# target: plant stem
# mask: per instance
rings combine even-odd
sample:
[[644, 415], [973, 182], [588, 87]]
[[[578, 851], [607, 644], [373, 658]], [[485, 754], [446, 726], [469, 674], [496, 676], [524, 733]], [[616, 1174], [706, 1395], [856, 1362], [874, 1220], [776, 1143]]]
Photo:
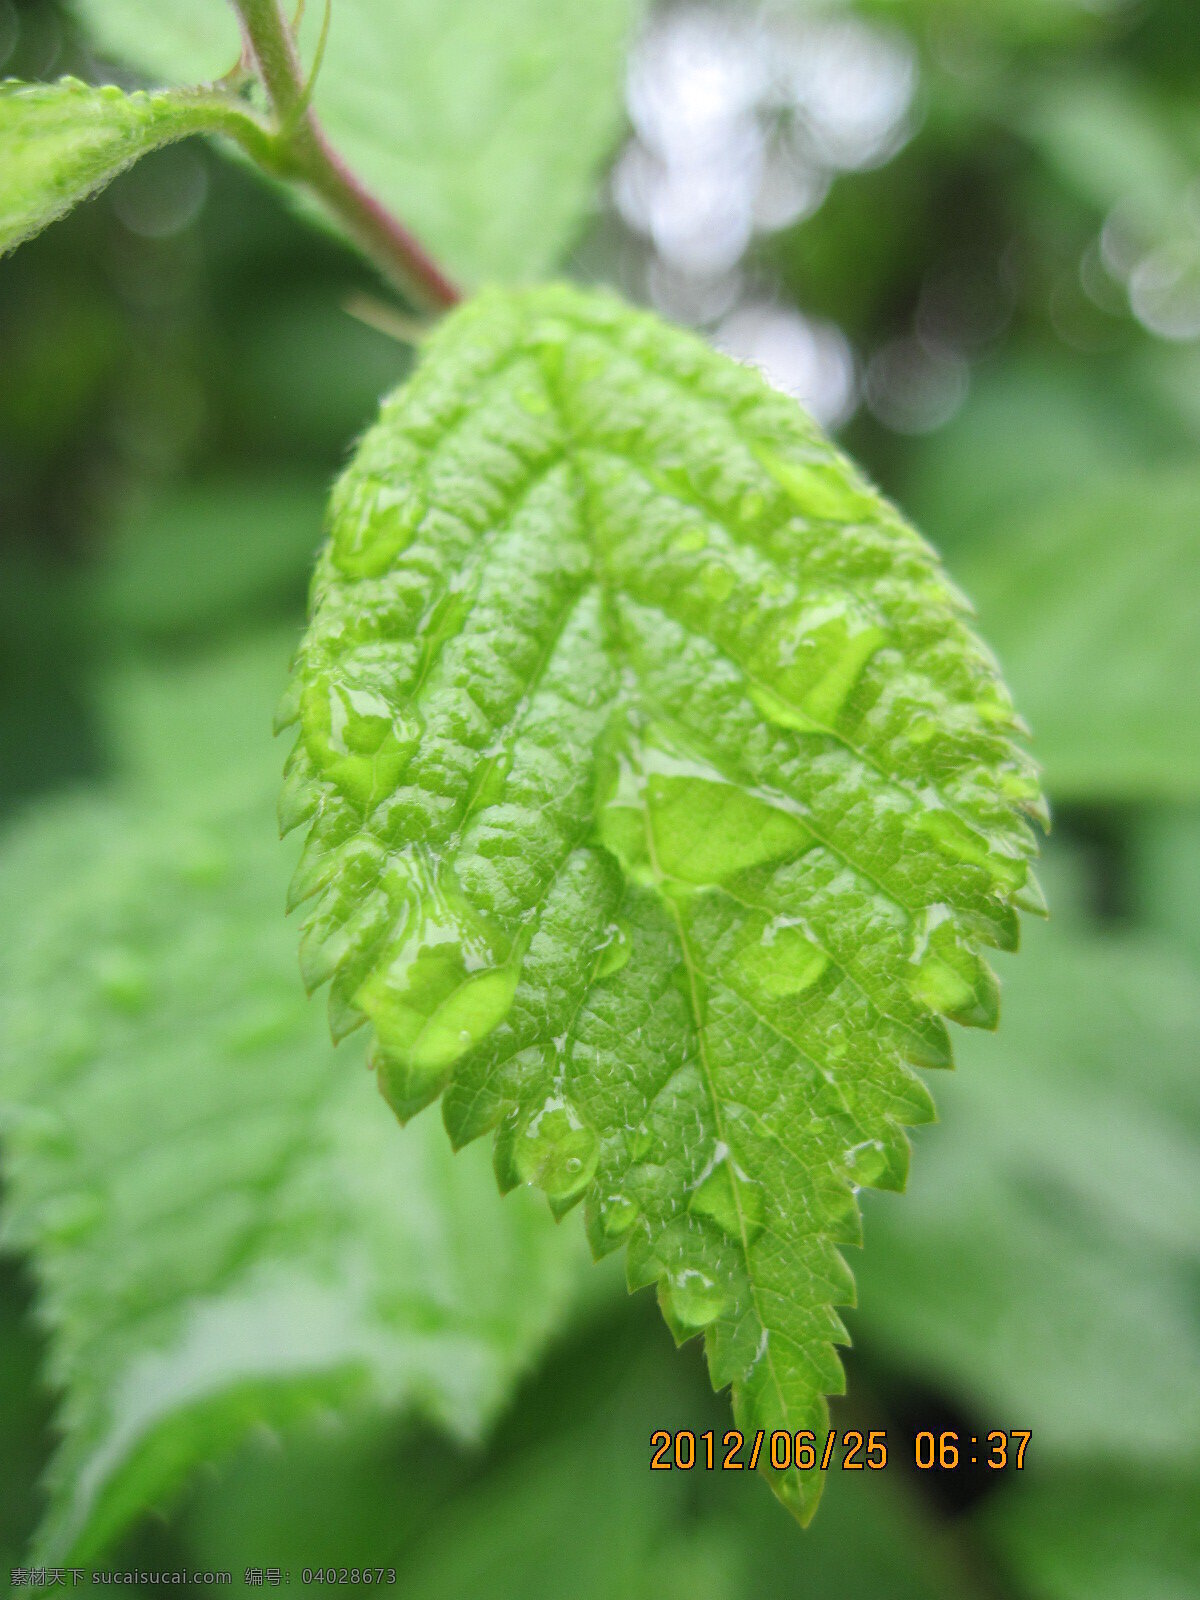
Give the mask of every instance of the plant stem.
[[306, 97], [306, 82], [291, 29], [276, 0], [231, 0], [241, 20], [244, 34], [279, 125], [272, 138], [272, 168], [281, 176], [301, 181], [324, 202], [367, 256], [422, 309], [441, 312], [458, 303], [461, 293], [417, 240], [361, 182], [330, 145]]
[[244, 101], [215, 86], [155, 91], [155, 98], [168, 99], [187, 122], [186, 129], [178, 119], [170, 138], [180, 137], [184, 132], [220, 134], [236, 142], [259, 164], [269, 167], [274, 165], [274, 145], [271, 130]]

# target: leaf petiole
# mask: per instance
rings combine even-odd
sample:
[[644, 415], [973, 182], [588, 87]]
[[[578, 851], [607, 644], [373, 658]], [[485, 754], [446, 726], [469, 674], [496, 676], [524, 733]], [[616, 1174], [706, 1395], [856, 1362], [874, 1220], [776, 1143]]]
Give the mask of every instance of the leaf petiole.
[[328, 8], [313, 72], [305, 77], [296, 47], [294, 33], [276, 0], [230, 0], [240, 19], [247, 48], [268, 96], [277, 124], [270, 138], [269, 158], [265, 161], [260, 147], [250, 152], [276, 175], [304, 183], [343, 225], [350, 236], [387, 277], [423, 310], [439, 313], [458, 303], [461, 292], [409, 230], [372, 194], [331, 147], [309, 101], [326, 40], [329, 20]]

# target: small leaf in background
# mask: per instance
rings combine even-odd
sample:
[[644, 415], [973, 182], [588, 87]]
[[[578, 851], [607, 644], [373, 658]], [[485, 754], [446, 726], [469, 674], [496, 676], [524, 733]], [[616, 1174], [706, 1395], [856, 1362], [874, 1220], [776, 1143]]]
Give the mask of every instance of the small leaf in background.
[[857, 1338], [925, 1381], [949, 1389], [981, 1424], [1033, 1428], [1038, 1457], [1077, 1458], [1093, 1451], [1128, 1461], [1187, 1462], [1200, 1435], [1200, 1333], [1195, 1322], [1194, 1283], [1200, 1260], [1200, 991], [1193, 967], [1157, 940], [1130, 934], [1099, 934], [1058, 920], [1029, 932], [1022, 957], [1005, 976], [1005, 1024], [997, 1040], [964, 1039], [960, 1071], [940, 1091], [937, 1137], [923, 1138], [904, 1202], [871, 1196], [853, 1329]]
[[[195, 1466], [227, 1450], [255, 1423], [281, 1423], [334, 1407], [348, 1416], [409, 1407], [466, 1438], [479, 1435], [560, 1316], [573, 1282], [578, 1249], [526, 1196], [498, 1210], [482, 1152], [455, 1158], [435, 1126], [399, 1132], [354, 1058], [336, 1057], [296, 978], [293, 938], [280, 913], [286, 871], [274, 833], [268, 789], [232, 742], [208, 773], [180, 762], [172, 800], [159, 750], [187, 743], [201, 717], [221, 715], [221, 694], [206, 706], [198, 688], [169, 700], [152, 738], [133, 733], [146, 773], [120, 800], [83, 796], [44, 811], [8, 835], [0, 864], [6, 954], [0, 998], [0, 1123], [6, 1141], [4, 1243], [30, 1252], [50, 1341], [49, 1379], [62, 1394], [61, 1431], [38, 1548], [50, 1560], [94, 1558], [146, 1507], [161, 1505]], [[257, 674], [258, 721], [269, 709], [269, 679]]]
[[0, 254], [16, 246], [84, 200], [147, 152], [196, 132], [211, 130], [248, 117], [231, 105], [198, 93], [125, 93], [115, 86], [91, 87], [71, 78], [52, 84], [0, 83]]
[[[413, 379], [389, 401], [333, 495], [330, 542], [317, 565], [312, 618], [283, 718], [300, 724], [280, 814], [286, 826], [313, 821], [292, 899], [309, 901], [301, 960], [310, 987], [332, 977], [330, 1018], [337, 1035], [370, 1020], [379, 1085], [404, 1119], [445, 1092], [445, 1123], [458, 1146], [495, 1128], [501, 1186], [539, 1185], [560, 1214], [582, 1199], [596, 1254], [627, 1244], [630, 1285], [653, 1285], [677, 1339], [703, 1333], [715, 1385], [733, 1384], [734, 1412], [744, 1430], [825, 1428], [825, 1394], [841, 1388], [839, 1305], [854, 1293], [839, 1247], [857, 1240], [857, 1186], [903, 1187], [909, 1152], [902, 1125], [928, 1120], [932, 1104], [911, 1067], [949, 1064], [946, 1017], [994, 1026], [997, 992], [979, 946], [1014, 948], [1040, 798], [1007, 695], [929, 550], [789, 400], [695, 339], [608, 297], [553, 288], [482, 296], [432, 334]], [[775, 1473], [776, 1491], [804, 1518], [814, 1509], [821, 1477]]]
[[[581, 226], [590, 202], [595, 172], [619, 133], [621, 72], [625, 45], [640, 7], [636, 0], [475, 0], [450, 7], [415, 0], [337, 0], [314, 98], [315, 108], [337, 150], [451, 272], [466, 283], [534, 278], [554, 265]], [[78, 9], [101, 49], [160, 81], [188, 82], [226, 72], [238, 57], [237, 25], [226, 0], [79, 0]], [[320, 6], [313, 6], [301, 41], [310, 55], [320, 28]]]
[[1200, 475], [1191, 469], [1111, 477], [993, 529], [990, 539], [964, 552], [954, 571], [977, 604], [982, 627], [995, 648], [1034, 733], [1035, 748], [1055, 800], [1188, 800], [1200, 795], [1200, 669], [1195, 596], [1200, 593]]

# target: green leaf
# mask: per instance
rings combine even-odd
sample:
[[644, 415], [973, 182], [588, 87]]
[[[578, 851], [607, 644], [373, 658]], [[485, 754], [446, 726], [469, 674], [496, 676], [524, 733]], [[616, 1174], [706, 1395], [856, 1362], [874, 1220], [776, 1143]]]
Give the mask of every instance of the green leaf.
[[1005, 1026], [999, 1038], [964, 1040], [962, 1068], [939, 1094], [940, 1129], [924, 1138], [904, 1202], [874, 1195], [868, 1207], [855, 1339], [957, 1399], [981, 1425], [1032, 1428], [1040, 1461], [1103, 1453], [1115, 1460], [1161, 1463], [1193, 1459], [1200, 1430], [1200, 1341], [1194, 1311], [1194, 1282], [1200, 1259], [1200, 994], [1193, 969], [1164, 945], [1144, 937], [1088, 934], [1083, 926], [1064, 927], [1057, 915], [1051, 926], [1034, 928], [1006, 984]]
[[[293, 940], [278, 914], [287, 872], [272, 834], [268, 785], [234, 779], [240, 755], [227, 744], [221, 802], [200, 782], [184, 816], [157, 785], [118, 802], [89, 797], [47, 811], [8, 838], [0, 863], [6, 954], [0, 989], [0, 1121], [5, 1159], [4, 1244], [30, 1252], [51, 1337], [50, 1379], [64, 1397], [58, 1421], [63, 1433], [37, 1549], [46, 1560], [93, 1559], [145, 1507], [160, 1504], [195, 1465], [232, 1447], [253, 1424], [283, 1424], [333, 1405], [344, 1415], [407, 1407], [467, 1438], [481, 1432], [563, 1311], [579, 1250], [531, 1201], [498, 1214], [484, 1158], [456, 1159], [433, 1128], [399, 1133], [359, 1065], [336, 1059], [296, 979]], [[174, 733], [203, 714], [196, 694], [174, 702]], [[183, 766], [176, 788], [185, 798], [194, 769]]]
[[1036, 748], [1054, 798], [1094, 800], [1187, 800], [1200, 795], [1200, 653], [1196, 651], [1195, 596], [1200, 590], [1200, 476], [1193, 469], [1163, 470], [1114, 476], [997, 528], [988, 543], [965, 553], [955, 571], [977, 602], [982, 620], [1034, 730]]
[[[336, 0], [313, 103], [333, 143], [355, 172], [409, 225], [452, 275], [467, 283], [539, 277], [557, 260], [578, 230], [589, 205], [595, 171], [618, 135], [621, 114], [620, 81], [624, 49], [640, 0], [475, 0], [446, 7], [415, 0]], [[228, 0], [80, 0], [78, 8], [103, 50], [160, 80], [187, 82], [224, 73], [239, 57], [238, 31]], [[323, 8], [311, 5], [302, 42], [311, 59]]]
[[[301, 724], [280, 813], [286, 827], [313, 820], [291, 898], [310, 899], [301, 963], [310, 987], [330, 977], [334, 1033], [371, 1021], [380, 1087], [403, 1118], [445, 1092], [444, 1119], [457, 1146], [495, 1127], [500, 1184], [537, 1183], [559, 1213], [583, 1198], [595, 1253], [628, 1243], [630, 1284], [653, 1284], [678, 1339], [703, 1331], [714, 1384], [730, 1384], [743, 1429], [825, 1427], [824, 1394], [841, 1388], [838, 1305], [853, 1295], [839, 1246], [858, 1239], [857, 1185], [903, 1186], [908, 1150], [902, 1127], [933, 1114], [912, 1065], [949, 1064], [945, 1016], [992, 1026], [997, 993], [980, 945], [1014, 946], [1033, 838], [1019, 811], [1040, 804], [1031, 765], [1014, 747], [1012, 705], [929, 550], [790, 401], [703, 344], [607, 297], [555, 288], [482, 297], [440, 327], [411, 383], [391, 399], [333, 495], [332, 538], [317, 567], [312, 620], [283, 717]], [[820, 1476], [778, 1475], [776, 1489], [802, 1517], [812, 1513]]]
[[234, 103], [204, 91], [126, 94], [111, 84], [98, 88], [67, 78], [53, 84], [1, 83], [0, 91], [0, 253], [8, 251], [70, 210], [149, 151], [197, 132], [255, 128], [254, 120]]

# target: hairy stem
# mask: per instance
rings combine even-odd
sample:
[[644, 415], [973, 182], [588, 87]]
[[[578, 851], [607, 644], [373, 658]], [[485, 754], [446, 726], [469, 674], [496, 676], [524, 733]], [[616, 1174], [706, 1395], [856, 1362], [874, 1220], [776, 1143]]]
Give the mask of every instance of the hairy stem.
[[269, 166], [281, 176], [302, 182], [325, 203], [368, 257], [409, 297], [425, 310], [442, 311], [458, 303], [461, 293], [417, 240], [363, 184], [332, 149], [307, 99], [307, 85], [291, 29], [276, 0], [231, 0], [241, 20], [244, 35], [278, 122]]

